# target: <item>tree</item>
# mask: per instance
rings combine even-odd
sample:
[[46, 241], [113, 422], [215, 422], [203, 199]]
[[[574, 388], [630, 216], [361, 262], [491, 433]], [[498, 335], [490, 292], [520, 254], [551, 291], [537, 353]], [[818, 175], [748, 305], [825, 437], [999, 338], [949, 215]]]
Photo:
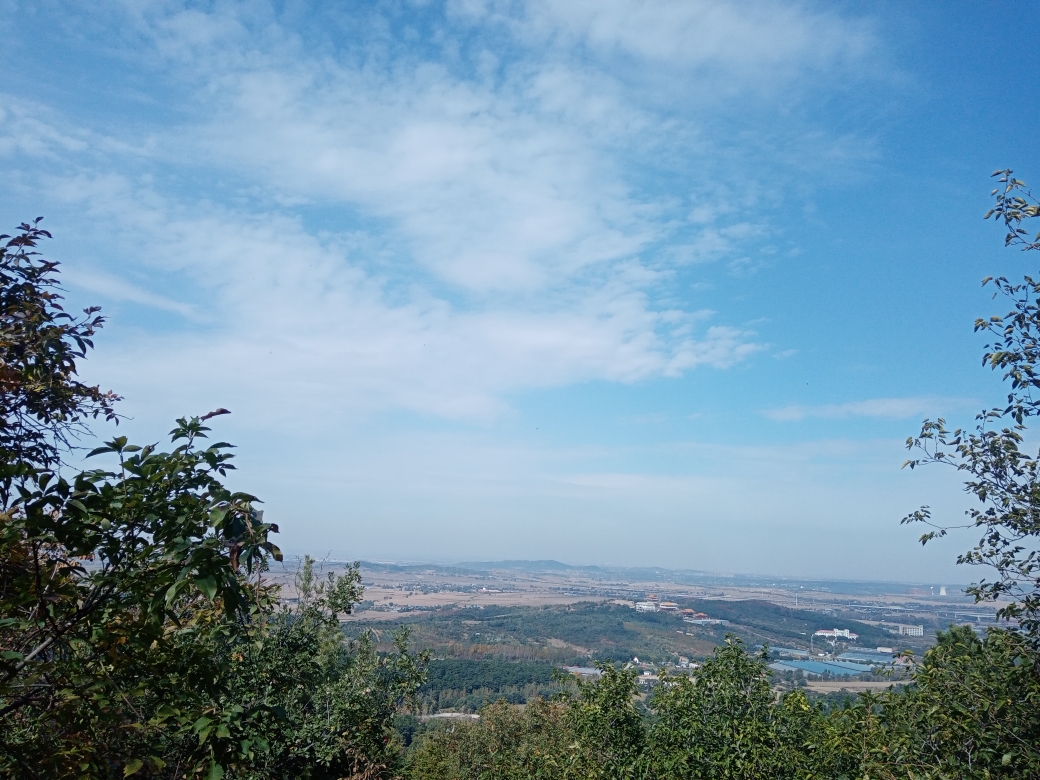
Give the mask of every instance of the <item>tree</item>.
[[367, 641], [348, 644], [337, 622], [362, 596], [357, 566], [316, 583], [311, 560], [303, 563], [295, 607], [279, 601], [279, 590], [260, 576], [281, 554], [268, 538], [278, 527], [265, 521], [253, 495], [228, 490], [222, 481], [233, 467], [229, 443], [205, 444], [208, 416], [179, 419], [171, 434], [171, 450], [135, 445], [118, 436], [89, 454], [114, 460], [114, 468], [70, 474], [60, 460], [89, 418], [113, 418], [115, 396], [79, 382], [76, 362], [92, 346], [89, 337], [103, 321], [92, 308], [81, 321], [64, 315], [57, 302], [57, 265], [28, 250], [50, 235], [33, 223], [8, 243], [0, 262], [0, 302], [4, 303], [0, 366], [0, 693], [0, 775], [48, 778], [247, 778], [388, 776], [399, 754], [392, 727], [394, 713], [422, 683], [423, 659], [406, 653], [401, 635], [396, 653], [380, 656]]
[[764, 659], [750, 656], [739, 639], [731, 636], [718, 648], [693, 679], [685, 676], [666, 677], [653, 696], [652, 706], [656, 716], [648, 741], [648, 762], [651, 769], [650, 776], [662, 780], [680, 780], [691, 777], [724, 780], [813, 776], [827, 762], [820, 749], [825, 723], [820, 710], [810, 705], [801, 691], [789, 692], [778, 702], [770, 686], [770, 671]]
[[42, 239], [52, 237], [48, 231], [39, 228], [40, 218], [20, 225], [17, 236], [0, 235], [0, 268], [0, 504], [6, 509], [12, 497], [12, 488], [38, 468], [51, 469], [60, 463], [61, 453], [70, 447], [70, 439], [85, 431], [84, 423], [89, 419], [117, 420], [114, 408], [118, 396], [77, 380], [77, 363], [93, 345], [91, 338], [104, 321], [97, 307], [87, 308], [79, 319], [63, 310], [57, 277], [58, 263], [44, 260], [35, 248]]
[[568, 758], [576, 739], [570, 730], [564, 705], [536, 698], [521, 709], [501, 701], [482, 707], [477, 723], [450, 723], [423, 734], [409, 758], [407, 776], [416, 780], [560, 780], [567, 775]]
[[975, 778], [986, 779], [1040, 777], [1040, 658], [1025, 637], [1010, 631], [992, 630], [981, 640], [969, 626], [954, 627], [939, 634], [937, 644], [927, 651], [905, 690], [862, 696], [858, 705], [832, 713], [830, 735], [824, 749], [847, 757], [846, 764], [859, 769], [858, 776], [877, 778]]
[[[1040, 642], [1040, 456], [1027, 449], [1024, 436], [1027, 420], [1040, 412], [1040, 310], [1040, 282], [1027, 275], [1020, 285], [1003, 278], [985, 278], [983, 285], [991, 284], [1014, 306], [1007, 315], [976, 320], [975, 329], [986, 333], [993, 339], [986, 347], [983, 364], [1000, 371], [1011, 386], [1006, 405], [979, 412], [974, 431], [948, 429], [943, 419], [925, 421], [920, 434], [907, 440], [908, 448], [922, 453], [904, 464], [912, 468], [925, 463], [946, 463], [969, 475], [964, 489], [980, 503], [967, 511], [970, 522], [965, 526], [981, 529], [983, 535], [974, 549], [958, 557], [958, 563], [990, 566], [996, 574], [993, 580], [982, 579], [968, 590], [978, 601], [1011, 600], [999, 613], [1001, 617], [1020, 620], [1023, 629]], [[1040, 216], [1040, 208], [1021, 180], [1013, 178], [1011, 169], [995, 172], [1001, 187], [993, 191], [997, 204], [985, 215], [1003, 219], [1008, 231], [1004, 243], [1030, 251], [1040, 249], [1040, 234], [1030, 241], [1022, 221]], [[930, 508], [923, 507], [904, 518], [903, 522], [924, 522], [935, 528], [921, 536], [922, 544], [946, 534], [953, 526], [932, 522]]]
[[597, 663], [602, 676], [596, 681], [579, 681], [577, 696], [563, 695], [569, 701], [566, 719], [574, 741], [569, 750], [566, 778], [601, 778], [605, 780], [618, 780], [637, 776], [647, 737], [646, 725], [634, 702], [637, 691], [635, 669], [620, 668], [612, 664]]
[[87, 471], [70, 480], [43, 470], [20, 488], [20, 496], [0, 524], [0, 717], [6, 736], [0, 754], [22, 766], [48, 767], [48, 776], [64, 776], [61, 767], [88, 766], [103, 777], [112, 760], [140, 761], [149, 756], [118, 756], [113, 746], [128, 744], [117, 735], [130, 724], [146, 729], [140, 702], [158, 697], [173, 705], [207, 697], [220, 677], [198, 650], [204, 645], [226, 635], [260, 603], [247, 578], [269, 554], [281, 556], [266, 536], [276, 528], [263, 522], [249, 495], [228, 491], [219, 480], [231, 465], [223, 443], [200, 449], [195, 444], [209, 430], [196, 419], [181, 420], [172, 437], [185, 442], [169, 453], [129, 445], [122, 436], [94, 452], [119, 456], [119, 471]]

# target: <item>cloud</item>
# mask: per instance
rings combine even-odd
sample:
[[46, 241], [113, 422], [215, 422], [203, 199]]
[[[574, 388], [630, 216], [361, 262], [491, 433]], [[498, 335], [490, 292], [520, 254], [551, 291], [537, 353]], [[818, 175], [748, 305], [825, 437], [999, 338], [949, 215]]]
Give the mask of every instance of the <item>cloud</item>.
[[[746, 20], [731, 7], [658, 3], [649, 15], [635, 6], [579, 4], [570, 9], [488, 5], [478, 13], [426, 11], [422, 21], [444, 46], [406, 46], [391, 14], [351, 16], [352, 35], [333, 43], [285, 23], [272, 6], [229, 3], [207, 12], [172, 4], [142, 7], [126, 18], [124, 35], [153, 44], [133, 56], [186, 98], [176, 121], [141, 132], [142, 144], [75, 126], [51, 112], [36, 155], [56, 160], [46, 187], [83, 220], [72, 229], [119, 249], [74, 279], [81, 288], [197, 319], [190, 329], [125, 335], [125, 381], [180, 398], [176, 376], [198, 372], [207, 378], [190, 391], [241, 397], [253, 393], [286, 401], [282, 408], [357, 415], [394, 408], [453, 418], [487, 419], [506, 411], [508, 394], [596, 380], [627, 383], [737, 365], [764, 348], [754, 330], [725, 322], [725, 314], [685, 310], [672, 289], [677, 273], [692, 263], [727, 261], [734, 267], [752, 266], [755, 243], [769, 233], [769, 186], [747, 179], [731, 192], [709, 178], [719, 140], [700, 133], [701, 115], [666, 116], [610, 68], [575, 56], [560, 42], [577, 36], [596, 51], [621, 48], [653, 69], [666, 60], [687, 71], [689, 80], [714, 84], [719, 69], [735, 73], [784, 61], [794, 69], [847, 60], [797, 43], [823, 16], [774, 6], [774, 29]], [[826, 15], [827, 37], [866, 46], [863, 30]], [[646, 182], [667, 171], [692, 177], [682, 190]], [[90, 153], [60, 140], [90, 136]], [[647, 45], [653, 35], [664, 35], [661, 52]]]
[[937, 410], [964, 407], [968, 402], [964, 399], [925, 396], [925, 397], [891, 398], [880, 398], [840, 404], [830, 404], [814, 406], [792, 405], [764, 411], [764, 415], [777, 422], [788, 422], [809, 419], [841, 419], [853, 417], [861, 417], [883, 419], [901, 419], [930, 414], [935, 414]]
[[799, 68], [818, 68], [854, 62], [876, 48], [876, 40], [867, 20], [843, 18], [828, 11], [812, 11], [806, 5], [763, 2], [740, 3], [703, 0], [652, 0], [636, 3], [619, 0], [575, 0], [565, 3], [537, 0], [526, 4], [526, 18], [532, 26], [549, 34], [564, 34], [582, 39], [589, 47], [606, 53], [623, 52], [643, 60], [689, 69], [707, 69], [716, 73], [753, 78], [787, 76]]
[[99, 294], [110, 300], [136, 303], [176, 313], [188, 319], [199, 319], [199, 313], [196, 307], [149, 291], [125, 279], [97, 269], [84, 269], [74, 266], [60, 269], [63, 282], [76, 288]]
[[610, 277], [567, 293], [558, 304], [531, 309], [525, 301], [481, 307], [459, 306], [422, 292], [403, 296], [351, 259], [358, 250], [342, 237], [315, 238], [295, 220], [274, 214], [245, 216], [217, 208], [185, 208], [118, 176], [50, 180], [52, 192], [83, 217], [84, 244], [97, 243], [123, 257], [137, 256], [123, 271], [142, 279], [158, 273], [180, 280], [166, 297], [151, 294], [113, 274], [92, 272], [73, 275], [74, 286], [200, 318], [204, 327], [166, 332], [125, 331], [116, 350], [102, 349], [92, 367], [131, 400], [147, 398], [164, 412], [219, 402], [273, 426], [326, 425], [380, 411], [400, 409], [454, 419], [487, 419], [508, 410], [504, 395], [518, 391], [556, 387], [595, 379], [629, 383], [657, 376], [677, 376], [697, 366], [728, 368], [760, 348], [752, 331], [707, 323], [711, 312], [655, 311], [640, 287], [646, 275]]
[[[759, 189], [723, 150], [732, 145], [733, 127], [711, 134], [714, 117], [734, 116], [745, 126], [755, 102], [728, 95], [726, 85], [762, 85], [765, 73], [811, 91], [803, 70], [857, 77], [861, 58], [877, 48], [867, 23], [801, 7], [759, 2], [751, 14], [743, 4], [657, 1], [652, 3], [452, 3], [427, 7], [405, 26], [392, 12], [366, 11], [328, 23], [349, 26], [350, 36], [331, 45], [327, 39], [280, 24], [273, 6], [226, 4], [208, 13], [174, 3], [151, 7], [135, 21], [197, 105], [195, 120], [163, 134], [166, 152], [233, 173], [281, 202], [344, 207], [350, 220], [377, 221], [391, 240], [386, 252], [412, 260], [440, 280], [470, 294], [541, 292], [590, 273], [611, 273], [610, 264], [636, 257], [652, 266], [735, 258], [740, 268], [749, 265], [748, 250], [766, 231], [764, 213], [748, 221], [746, 193]], [[646, 90], [627, 77], [646, 69], [656, 83], [665, 73], [681, 73], [682, 84], [731, 103], [681, 114], [644, 101]], [[699, 192], [715, 173], [739, 180], [744, 209], [691, 195], [687, 202], [653, 192], [656, 174], [684, 175]], [[814, 132], [810, 151], [793, 151], [807, 133], [797, 130], [781, 143], [772, 120], [762, 138], [767, 155], [817, 159], [820, 148], [843, 141]], [[622, 50], [640, 62], [618, 74], [605, 59], [589, 63], [572, 44], [606, 52]], [[761, 135], [744, 128], [740, 135], [745, 166], [752, 140]], [[406, 43], [418, 31], [437, 43], [429, 47]]]
[[[108, 250], [69, 278], [78, 288], [184, 316], [191, 327], [126, 330], [110, 367], [140, 392], [184, 397], [177, 376], [205, 376], [187, 392], [239, 398], [242, 405], [336, 415], [398, 409], [453, 418], [488, 418], [508, 410], [508, 394], [596, 380], [627, 383], [737, 365], [765, 348], [754, 331], [705, 310], [686, 311], [671, 289], [678, 272], [692, 264], [727, 261], [735, 268], [754, 267], [755, 244], [769, 233], [770, 188], [755, 178], [725, 187], [712, 177], [718, 151], [728, 143], [707, 131], [706, 117], [726, 112], [725, 99], [709, 112], [663, 112], [629, 76], [674, 69], [688, 86], [745, 90], [762, 77], [846, 68], [875, 44], [865, 23], [798, 7], [762, 3], [751, 16], [733, 4], [658, 2], [646, 6], [622, 3], [433, 4], [409, 18], [435, 44], [409, 44], [410, 28], [389, 10], [331, 12], [295, 26], [273, 4], [228, 2], [206, 11], [176, 3], [102, 7], [97, 20], [123, 37], [123, 58], [146, 70], [181, 102], [171, 121], [103, 132], [43, 107], [19, 103], [0, 124], [9, 129], [7, 151], [48, 162], [49, 175], [33, 177], [65, 208], [70, 231]], [[619, 74], [609, 53], [621, 51], [635, 63]], [[665, 174], [690, 178], [681, 189], [652, 181]], [[350, 28], [350, 36], [328, 37], [321, 24]], [[732, 109], [743, 117], [750, 98], [740, 98]]]
[[[529, 46], [547, 47], [584, 57], [592, 56], [604, 67], [614, 66], [638, 79], [641, 70], [651, 70], [657, 80], [665, 75], [669, 87], [678, 85], [688, 95], [691, 89], [719, 96], [750, 89], [761, 93], [812, 72], [864, 69], [864, 60], [877, 53], [879, 40], [870, 18], [841, 15], [828, 8], [808, 3], [778, 3], [765, 0], [739, 3], [722, 0], [575, 0], [565, 3], [537, 0], [515, 3], [504, 0], [453, 0], [447, 4], [449, 18], [487, 27], [498, 27]], [[711, 80], [715, 89], [704, 89]]]

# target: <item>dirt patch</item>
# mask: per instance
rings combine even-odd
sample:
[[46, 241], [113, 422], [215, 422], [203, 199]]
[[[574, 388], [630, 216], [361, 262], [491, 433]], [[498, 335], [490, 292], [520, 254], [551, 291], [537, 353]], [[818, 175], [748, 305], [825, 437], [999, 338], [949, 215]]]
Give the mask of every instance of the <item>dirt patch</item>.
[[897, 683], [890, 681], [849, 681], [845, 682], [825, 681], [815, 681], [807, 683], [807, 688], [815, 692], [822, 693], [829, 693], [845, 691], [851, 692], [876, 691], [883, 691]]
[[591, 655], [592, 651], [589, 649], [569, 643], [557, 638], [550, 638], [545, 641], [550, 646], [559, 649], [565, 649], [569, 648], [582, 655]]

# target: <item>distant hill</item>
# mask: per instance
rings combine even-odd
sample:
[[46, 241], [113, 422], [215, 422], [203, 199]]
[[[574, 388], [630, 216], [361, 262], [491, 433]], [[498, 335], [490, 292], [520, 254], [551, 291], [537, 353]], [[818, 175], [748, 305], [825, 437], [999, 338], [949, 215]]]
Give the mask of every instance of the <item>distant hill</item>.
[[[806, 591], [835, 592], [852, 595], [867, 595], [897, 591], [907, 592], [912, 588], [927, 588], [930, 584], [882, 581], [838, 580], [786, 577], [770, 575], [731, 574], [687, 569], [676, 570], [658, 567], [629, 567], [567, 564], [553, 559], [529, 560], [512, 559], [497, 561], [471, 561], [455, 563], [402, 563], [361, 561], [362, 568], [374, 571], [405, 573], [438, 573], [448, 575], [483, 573], [498, 571], [556, 574], [571, 572], [585, 575], [592, 579], [626, 580], [651, 583], [658, 582], [701, 587], [778, 587], [791, 589], [802, 588]], [[951, 593], [959, 587], [948, 582], [946, 586], [951, 589]]]
[[552, 572], [570, 570], [593, 571], [599, 571], [601, 567], [591, 566], [579, 566], [567, 564], [554, 560], [504, 560], [502, 561], [468, 562], [457, 563], [458, 568], [467, 569], [473, 569], [482, 571], [493, 570], [516, 570], [534, 572]]

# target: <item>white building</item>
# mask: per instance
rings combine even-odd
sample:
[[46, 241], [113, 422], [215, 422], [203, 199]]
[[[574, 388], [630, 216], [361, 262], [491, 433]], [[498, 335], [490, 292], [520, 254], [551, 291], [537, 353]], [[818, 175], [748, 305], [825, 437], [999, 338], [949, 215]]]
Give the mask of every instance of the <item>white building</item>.
[[899, 634], [902, 636], [923, 637], [924, 629], [923, 625], [899, 625]]
[[654, 612], [658, 611], [658, 607], [656, 603], [649, 601], [644, 601], [635, 603], [635, 608], [637, 612]]
[[847, 629], [824, 629], [816, 631], [814, 636], [832, 640], [842, 638], [849, 640], [857, 640], [859, 635]]

